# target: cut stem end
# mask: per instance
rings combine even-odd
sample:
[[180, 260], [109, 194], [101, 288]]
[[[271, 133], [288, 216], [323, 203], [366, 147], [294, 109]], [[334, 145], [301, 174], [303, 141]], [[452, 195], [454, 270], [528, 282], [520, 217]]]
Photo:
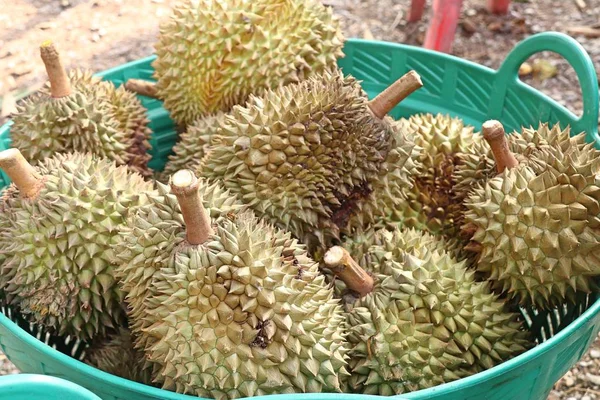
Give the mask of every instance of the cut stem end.
[[51, 41], [45, 41], [40, 47], [40, 54], [45, 66], [51, 86], [51, 95], [55, 98], [59, 98], [68, 96], [72, 93], [71, 84], [66, 72], [63, 66], [58, 52]]
[[186, 231], [187, 239], [190, 244], [197, 245], [204, 243], [214, 232], [211, 226], [210, 218], [202, 203], [202, 200], [199, 191], [199, 181], [191, 170], [180, 170], [171, 176], [171, 190], [177, 197], [186, 226]]
[[125, 84], [126, 89], [137, 94], [152, 98], [158, 98], [158, 95], [156, 87], [156, 83], [139, 79], [129, 79]]
[[22, 198], [35, 198], [43, 186], [43, 180], [34, 167], [29, 164], [18, 149], [13, 148], [0, 152], [0, 167], [10, 178], [14, 182], [18, 189]]
[[423, 86], [422, 80], [417, 72], [413, 70], [411, 70], [396, 81], [368, 103], [369, 107], [375, 116], [381, 119], [398, 104], [412, 93]]
[[328, 250], [324, 257], [324, 263], [332, 272], [346, 284], [348, 288], [360, 294], [361, 297], [371, 293], [374, 287], [374, 281], [372, 277], [351, 257], [347, 250], [339, 246], [334, 246]]
[[484, 138], [491, 147], [496, 164], [498, 173], [502, 172], [507, 168], [513, 168], [519, 165], [518, 161], [508, 147], [508, 143], [503, 125], [498, 120], [487, 120], [482, 126], [482, 131]]

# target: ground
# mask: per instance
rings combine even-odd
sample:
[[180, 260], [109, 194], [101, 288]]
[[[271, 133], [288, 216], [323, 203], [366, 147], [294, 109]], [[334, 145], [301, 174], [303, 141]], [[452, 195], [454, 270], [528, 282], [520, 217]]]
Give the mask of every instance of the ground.
[[[82, 67], [98, 71], [151, 54], [160, 21], [168, 16], [173, 0], [13, 0], [0, 16], [0, 119], [13, 112], [16, 100], [37, 89], [44, 80], [43, 65], [39, 59], [38, 45], [45, 40], [53, 40], [61, 52], [67, 67]], [[534, 0], [513, 2], [508, 16], [493, 16], [485, 13], [485, 0], [465, 0], [461, 19], [452, 51], [453, 54], [496, 69], [516, 43], [531, 34], [544, 31], [558, 31], [572, 34], [583, 46], [595, 62], [595, 67], [600, 75], [600, 36], [575, 34], [579, 27], [600, 30], [600, 6], [597, 0]], [[360, 37], [418, 45], [422, 44], [431, 10], [427, 10], [422, 22], [406, 23], [406, 15], [410, 0], [324, 0], [341, 19], [346, 37]], [[541, 90], [577, 114], [582, 110], [581, 94], [575, 73], [565, 60], [551, 53], [541, 53], [528, 60], [533, 72], [524, 76], [523, 80]], [[596, 342], [590, 351], [556, 386], [549, 399], [582, 400], [600, 399], [600, 342]], [[8, 361], [0, 355], [0, 367], [3, 373], [15, 372]]]

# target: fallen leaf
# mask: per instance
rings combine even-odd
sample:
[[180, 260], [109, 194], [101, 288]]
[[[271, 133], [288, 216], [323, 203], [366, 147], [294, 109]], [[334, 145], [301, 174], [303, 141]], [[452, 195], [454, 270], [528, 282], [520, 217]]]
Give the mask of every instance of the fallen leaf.
[[541, 81], [554, 77], [558, 72], [557, 68], [547, 60], [542, 59], [538, 59], [533, 62], [532, 71], [533, 77]]
[[0, 111], [0, 117], [7, 117], [16, 112], [17, 110], [15, 97], [9, 92], [3, 96]]
[[529, 75], [532, 73], [533, 69], [530, 63], [524, 62], [519, 68], [518, 75], [520, 76], [524, 76]]

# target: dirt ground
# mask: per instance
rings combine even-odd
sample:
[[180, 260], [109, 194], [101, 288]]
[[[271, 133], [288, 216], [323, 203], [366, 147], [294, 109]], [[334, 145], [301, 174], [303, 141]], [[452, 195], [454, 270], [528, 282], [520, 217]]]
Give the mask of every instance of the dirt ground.
[[[67, 67], [82, 67], [98, 71], [151, 54], [160, 20], [168, 16], [173, 0], [11, 0], [9, 7], [3, 6], [0, 16], [0, 118], [9, 116], [17, 100], [37, 89], [44, 80], [43, 66], [39, 58], [38, 45], [45, 40], [53, 40], [61, 52]], [[465, 0], [452, 54], [496, 69], [516, 43], [529, 35], [544, 31], [558, 31], [570, 34], [577, 39], [591, 56], [600, 75], [600, 38], [575, 33], [579, 27], [600, 30], [600, 0], [544, 0], [514, 1], [507, 16], [491, 16], [484, 9], [485, 0]], [[422, 21], [414, 23], [405, 22], [410, 0], [324, 0], [341, 19], [346, 36], [368, 38], [418, 45], [422, 44], [431, 10], [428, 8]], [[575, 73], [566, 61], [552, 53], [541, 53], [528, 60], [533, 73], [524, 76], [523, 80], [539, 89], [578, 114], [582, 110], [581, 94]], [[596, 342], [586, 356], [556, 386], [549, 399], [582, 400], [600, 399], [600, 342]], [[0, 354], [0, 373], [16, 372]]]

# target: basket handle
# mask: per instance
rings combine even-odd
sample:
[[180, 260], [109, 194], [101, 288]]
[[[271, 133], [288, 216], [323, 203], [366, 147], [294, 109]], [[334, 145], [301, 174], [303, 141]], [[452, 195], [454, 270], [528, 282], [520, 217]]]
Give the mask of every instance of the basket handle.
[[571, 127], [580, 129], [577, 133], [583, 130], [595, 140], [598, 141], [597, 134], [599, 110], [598, 79], [592, 60], [581, 44], [569, 36], [558, 32], [545, 32], [530, 36], [516, 45], [514, 49], [509, 53], [497, 72], [488, 112], [489, 118], [500, 119], [504, 106], [507, 89], [518, 82], [518, 70], [522, 63], [534, 54], [543, 51], [552, 51], [564, 57], [574, 69], [578, 77], [582, 90], [584, 112], [581, 117], [572, 116], [576, 126]]

